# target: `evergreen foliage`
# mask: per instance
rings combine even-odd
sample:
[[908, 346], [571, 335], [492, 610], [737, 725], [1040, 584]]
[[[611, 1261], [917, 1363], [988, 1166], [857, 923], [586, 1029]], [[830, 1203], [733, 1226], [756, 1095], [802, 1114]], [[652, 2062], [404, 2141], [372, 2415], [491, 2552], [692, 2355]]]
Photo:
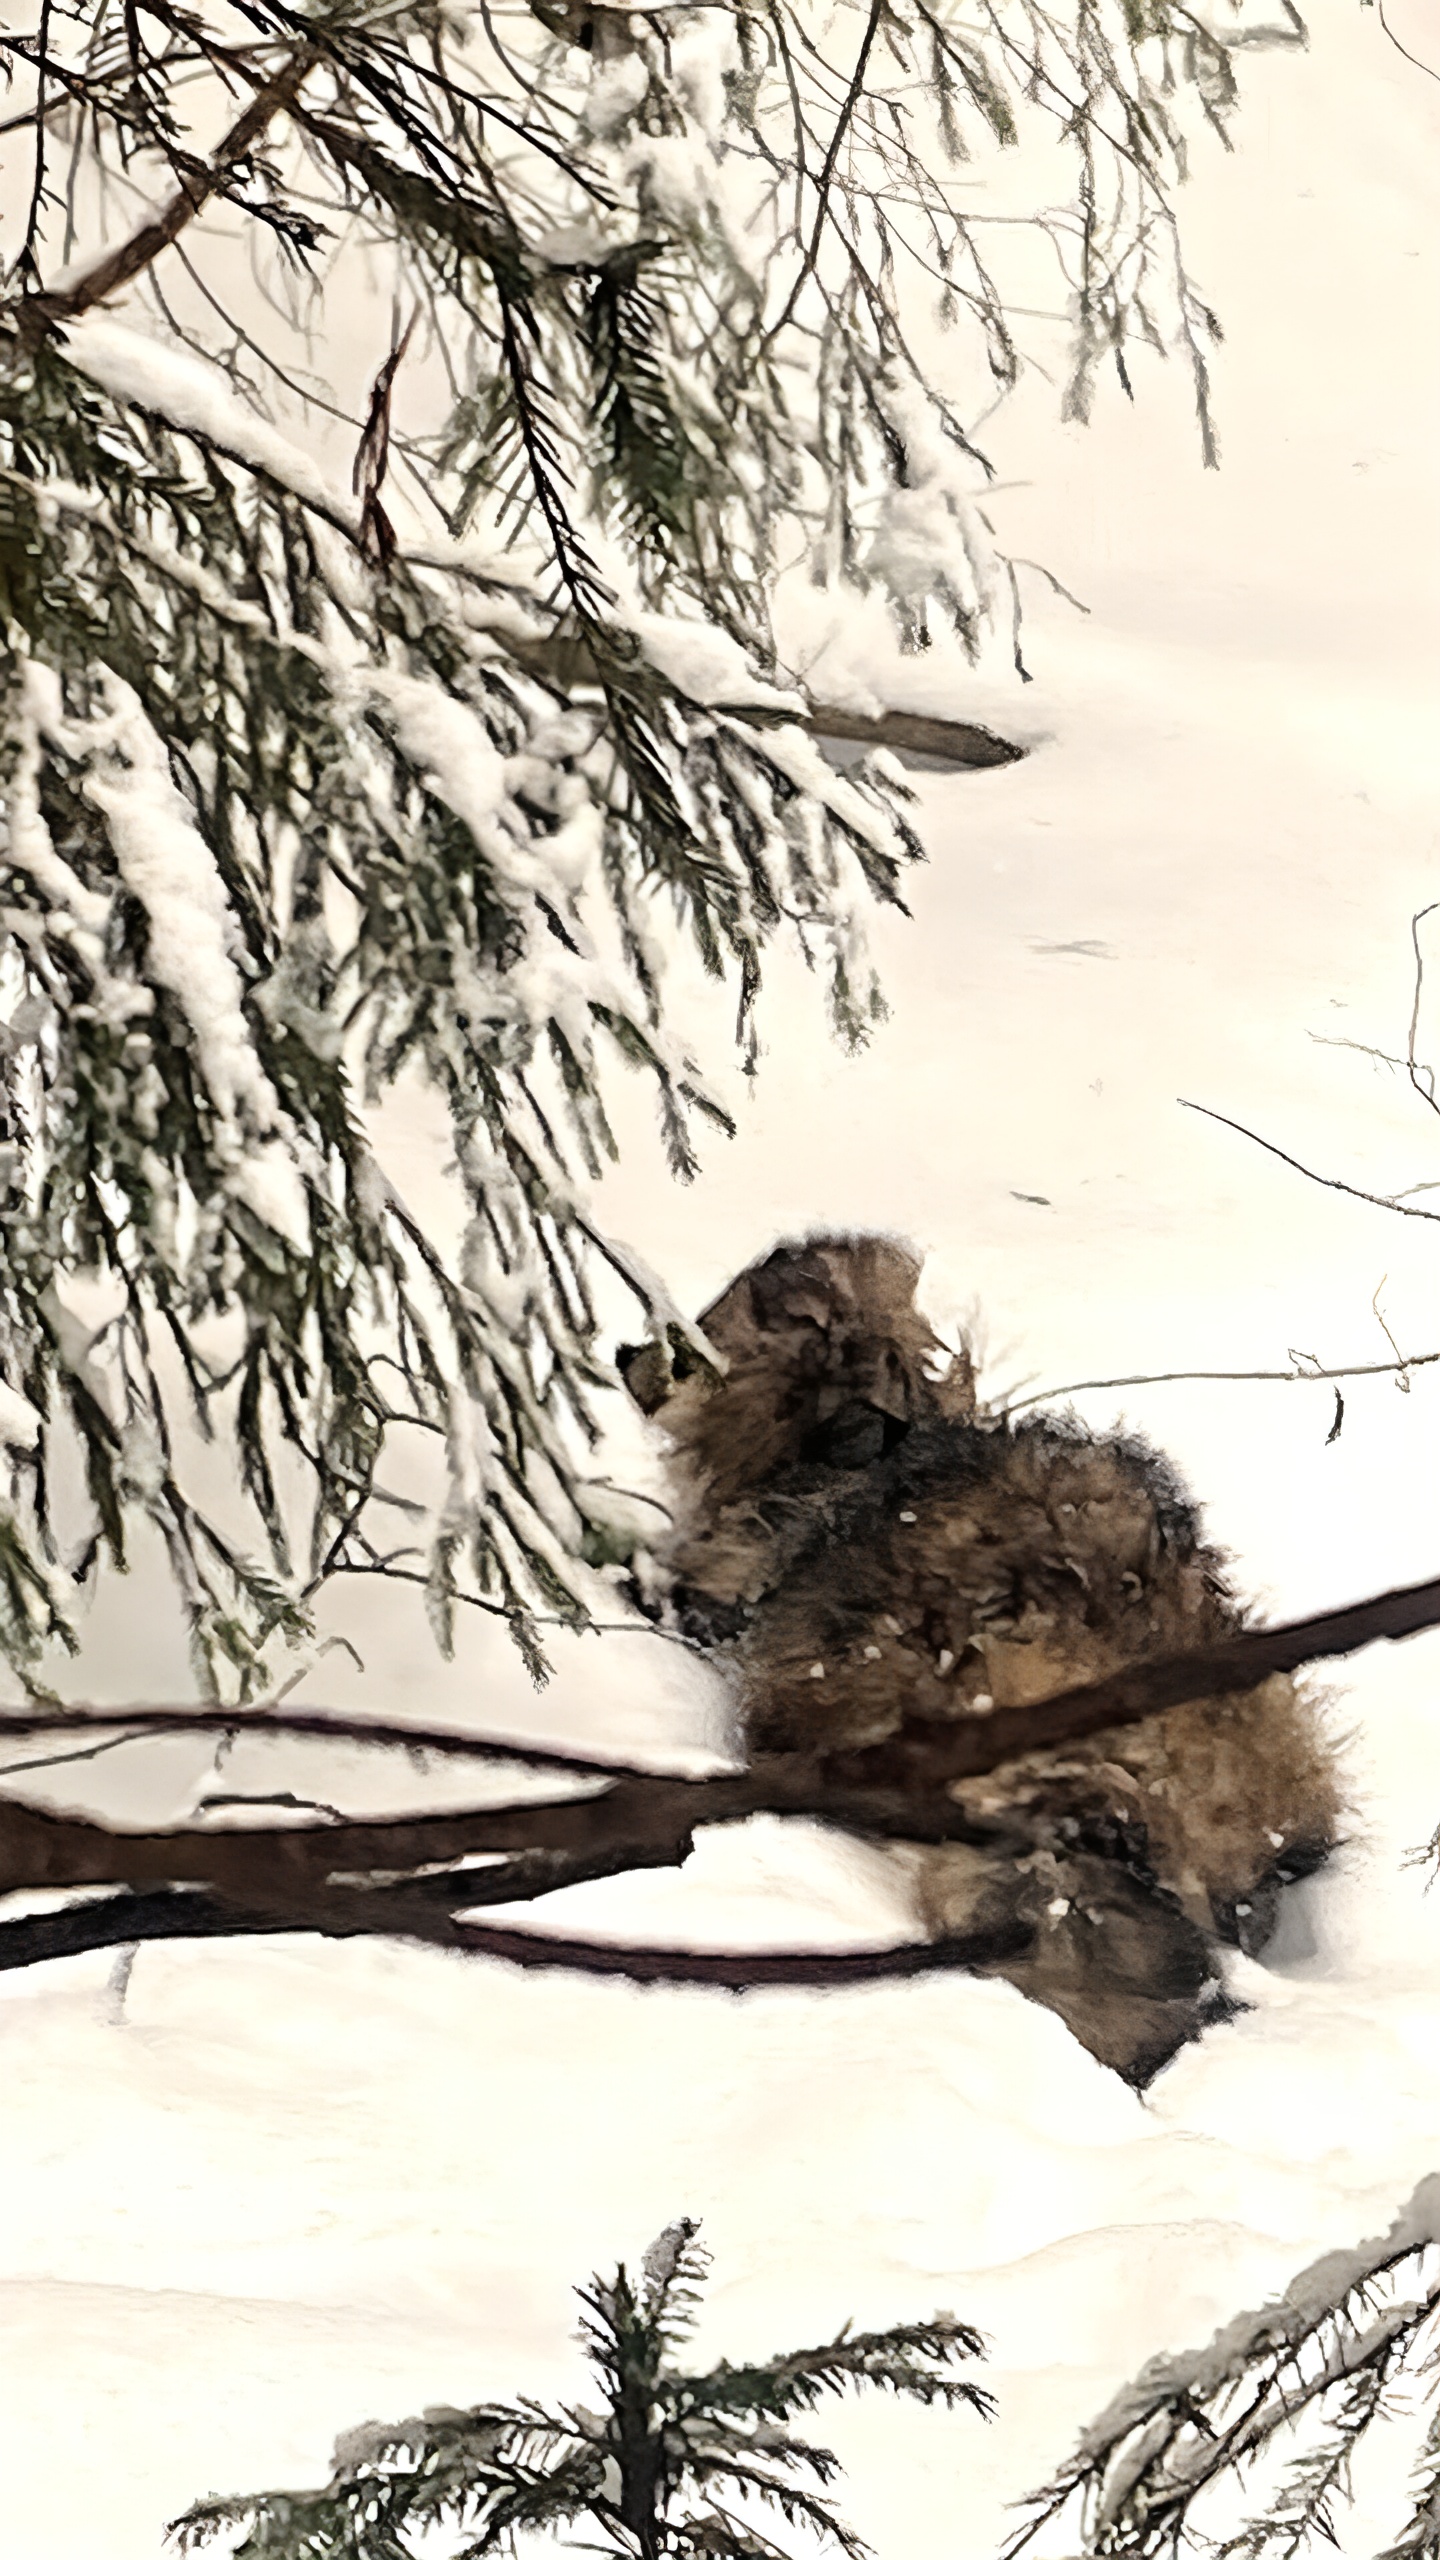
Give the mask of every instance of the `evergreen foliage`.
[[685, 2371], [674, 2361], [692, 2324], [708, 2263], [693, 2222], [683, 2220], [664, 2231], [645, 2255], [638, 2284], [623, 2267], [581, 2289], [581, 2344], [600, 2381], [603, 2409], [547, 2409], [533, 2401], [435, 2409], [401, 2426], [364, 2426], [338, 2441], [331, 2481], [323, 2491], [202, 2501], [170, 2529], [182, 2551], [193, 2551], [231, 2531], [237, 2560], [410, 2560], [432, 2528], [453, 2528], [455, 2560], [514, 2549], [526, 2536], [583, 2527], [601, 2538], [567, 2541], [566, 2547], [626, 2555], [628, 2560], [779, 2560], [779, 2549], [756, 2520], [771, 2510], [784, 2524], [860, 2560], [866, 2548], [823, 2493], [840, 2469], [835, 2454], [791, 2432], [791, 2420], [850, 2388], [877, 2388], [933, 2406], [991, 2410], [988, 2394], [950, 2369], [982, 2351], [978, 2333], [948, 2315], [871, 2334], [844, 2329], [831, 2343], [748, 2366], [722, 2363], [704, 2375]]
[[[33, 153], [0, 307], [0, 1206], [7, 1246], [0, 1286], [0, 1654], [32, 1688], [74, 1633], [74, 1596], [148, 1531], [168, 1553], [207, 1694], [251, 1696], [337, 1574], [383, 1574], [420, 1583], [442, 1645], [460, 1600], [509, 1617], [538, 1677], [542, 1616], [583, 1624], [625, 1531], [583, 1470], [600, 1388], [596, 1275], [608, 1264], [663, 1341], [680, 1322], [661, 1285], [597, 1228], [581, 1187], [615, 1150], [600, 1081], [608, 1057], [650, 1078], [674, 1171], [693, 1171], [695, 1119], [727, 1120], [661, 1001], [667, 937], [680, 931], [733, 987], [747, 1059], [764, 950], [783, 929], [824, 973], [839, 1036], [861, 1041], [881, 1009], [861, 925], [918, 855], [898, 771], [881, 757], [839, 777], [803, 731], [770, 624], [776, 565], [803, 557], [819, 581], [884, 589], [912, 646], [938, 610], [973, 652], [1006, 584], [976, 500], [986, 476], [972, 421], [1018, 374], [1004, 244], [1041, 240], [1071, 310], [1070, 416], [1087, 415], [1102, 359], [1180, 348], [1212, 454], [1204, 350], [1216, 324], [1184, 273], [1170, 194], [1185, 165], [1185, 103], [1224, 133], [1243, 44], [1301, 39], [1294, 13], [1215, 28], [1177, 0], [840, 0], [741, 0], [630, 11], [592, 0], [202, 0], [42, 0], [33, 27], [0, 32], [18, 133]], [[466, 1233], [450, 1254], [377, 1156], [370, 1106], [415, 1076], [447, 1110]], [[331, 486], [304, 437], [329, 412], [345, 330], [369, 325], [376, 277], [395, 300], [347, 492]], [[200, 1491], [194, 1434], [237, 1449], [246, 1512]], [[945, 385], [918, 349], [935, 311], [954, 329]], [[414, 382], [408, 434], [391, 409]]]
[[1440, 2552], [1440, 2397], [1434, 2388], [1440, 2357], [1440, 2178], [1431, 2176], [1382, 2238], [1325, 2257], [1300, 2274], [1281, 2299], [1231, 2322], [1202, 2350], [1155, 2359], [1092, 2426], [1049, 2486], [1026, 2502], [1031, 2514], [1007, 2547], [1005, 2560], [1014, 2560], [1063, 2518], [1080, 2529], [1083, 2551], [1113, 2560], [1160, 2560], [1193, 2545], [1217, 2560], [1291, 2560], [1305, 2549], [1344, 2547], [1344, 2510], [1353, 2495], [1352, 2467], [1372, 2427], [1389, 2432], [1387, 2478], [1397, 2476], [1396, 2448], [1410, 2451], [1409, 2480], [1398, 2528], [1373, 2560], [1436, 2560]]

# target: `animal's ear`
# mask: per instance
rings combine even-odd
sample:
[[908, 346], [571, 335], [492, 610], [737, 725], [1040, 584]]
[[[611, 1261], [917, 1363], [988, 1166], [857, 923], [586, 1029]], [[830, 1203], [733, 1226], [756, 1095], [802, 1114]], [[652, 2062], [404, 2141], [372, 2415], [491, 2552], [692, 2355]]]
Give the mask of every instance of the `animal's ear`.
[[658, 1412], [672, 1393], [674, 1383], [665, 1345], [653, 1341], [643, 1345], [622, 1345], [616, 1350], [615, 1363], [628, 1394], [641, 1411], [649, 1417]]
[[621, 1345], [615, 1353], [615, 1365], [631, 1398], [648, 1417], [661, 1412], [677, 1388], [694, 1379], [713, 1385], [719, 1383], [719, 1373], [707, 1364], [679, 1328], [671, 1326], [665, 1340], [653, 1340], [643, 1345]]

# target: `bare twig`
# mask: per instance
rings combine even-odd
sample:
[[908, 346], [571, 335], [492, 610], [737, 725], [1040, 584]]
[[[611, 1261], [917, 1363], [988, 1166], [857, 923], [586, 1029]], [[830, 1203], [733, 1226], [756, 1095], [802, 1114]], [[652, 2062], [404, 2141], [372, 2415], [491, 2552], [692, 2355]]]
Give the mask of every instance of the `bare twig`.
[[418, 304], [403, 333], [398, 338], [376, 376], [353, 468], [352, 490], [362, 500], [359, 541], [362, 552], [387, 571], [396, 551], [396, 535], [379, 495], [387, 474], [391, 436], [391, 412], [395, 378], [409, 346], [419, 315]]
[[1377, 0], [1378, 14], [1383, 31], [1393, 48], [1414, 67], [1433, 79], [1440, 79], [1440, 73], [1435, 67], [1412, 52], [1397, 36], [1386, 15], [1384, 0]]
[[779, 316], [767, 330], [757, 354], [762, 361], [792, 318], [808, 278], [814, 271], [829, 212], [830, 186], [843, 143], [861, 96], [870, 54], [885, 13], [885, 0], [871, 0], [864, 33], [847, 91], [835, 121], [816, 183], [817, 204], [813, 228], [798, 270]]
[[[91, 1761], [127, 1744], [146, 1738], [140, 1730], [131, 1730], [113, 1734], [71, 1750], [64, 1750], [24, 1760], [0, 1764], [0, 1778], [80, 1762]], [[5, 1730], [5, 1719], [0, 1715], [0, 1730]]]
[[1372, 1301], [1372, 1308], [1379, 1326], [1396, 1356], [1396, 1365], [1398, 1370], [1397, 1383], [1403, 1393], [1409, 1394], [1410, 1389], [1408, 1372], [1410, 1364], [1400, 1353], [1398, 1344], [1380, 1306], [1380, 1295], [1389, 1277], [1385, 1274], [1377, 1285]]
[[1177, 1097], [1179, 1106], [1195, 1112], [1233, 1130], [1273, 1155], [1314, 1183], [1395, 1213], [1432, 1222], [1440, 1222], [1440, 1213], [1415, 1207], [1401, 1196], [1380, 1195], [1348, 1183], [1337, 1177], [1323, 1175], [1304, 1165], [1282, 1148], [1241, 1123], [1209, 1107]]
[[1419, 926], [1426, 917], [1437, 910], [1433, 902], [1414, 914], [1411, 920], [1411, 936], [1415, 964], [1412, 1009], [1407, 1040], [1407, 1066], [1411, 1085], [1431, 1110], [1440, 1113], [1440, 1104], [1436, 1098], [1434, 1069], [1417, 1063], [1416, 1046], [1423, 991], [1424, 963], [1419, 937]]
[[1056, 1403], [1078, 1394], [1174, 1383], [1275, 1383], [1320, 1382], [1403, 1373], [1418, 1367], [1440, 1363], [1440, 1350], [1387, 1361], [1330, 1366], [1313, 1363], [1282, 1368], [1244, 1371], [1194, 1370], [1135, 1374], [1082, 1380], [1040, 1390], [1006, 1402], [1000, 1409], [1007, 1417], [1039, 1405]]
[[404, 1750], [417, 1757], [458, 1757], [521, 1766], [568, 1777], [607, 1780], [655, 1774], [625, 1761], [575, 1754], [509, 1737], [353, 1717], [322, 1709], [208, 1706], [144, 1706], [112, 1710], [90, 1706], [34, 1706], [0, 1711], [0, 1733], [22, 1736], [53, 1732], [93, 1731], [102, 1726], [124, 1724], [126, 1732], [115, 1740], [132, 1740], [167, 1733], [217, 1732], [232, 1738], [271, 1737]]

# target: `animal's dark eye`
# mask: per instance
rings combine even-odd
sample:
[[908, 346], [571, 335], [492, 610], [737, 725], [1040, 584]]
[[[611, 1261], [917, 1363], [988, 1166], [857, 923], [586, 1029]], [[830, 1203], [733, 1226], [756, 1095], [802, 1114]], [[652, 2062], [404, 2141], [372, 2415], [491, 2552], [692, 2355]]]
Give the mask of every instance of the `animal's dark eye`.
[[847, 1469], [865, 1467], [877, 1462], [904, 1437], [908, 1425], [867, 1402], [855, 1401], [846, 1404], [809, 1434], [803, 1448], [803, 1457], [811, 1463]]

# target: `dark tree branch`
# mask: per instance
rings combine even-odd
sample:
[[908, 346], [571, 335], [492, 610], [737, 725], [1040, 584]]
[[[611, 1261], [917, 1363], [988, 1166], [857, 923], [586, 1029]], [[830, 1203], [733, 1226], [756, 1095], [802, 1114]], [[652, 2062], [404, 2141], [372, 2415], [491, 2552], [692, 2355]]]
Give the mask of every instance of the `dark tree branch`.
[[130, 285], [184, 231], [244, 162], [278, 113], [290, 105], [321, 56], [319, 47], [303, 44], [278, 73], [264, 83], [222, 140], [210, 161], [185, 175], [179, 188], [159, 213], [105, 255], [62, 292], [31, 294], [26, 301], [26, 324], [46, 328], [71, 322]]
[[[1272, 1676], [1440, 1626], [1440, 1577], [1276, 1627], [1253, 1629], [1215, 1647], [1138, 1661], [1096, 1683], [1082, 1684], [1029, 1706], [910, 1727], [897, 1741], [811, 1761], [790, 1755], [758, 1759], [742, 1772], [698, 1779], [668, 1776], [496, 1737], [302, 1711], [225, 1708], [116, 1709], [113, 1720], [134, 1731], [260, 1733], [523, 1764], [541, 1771], [614, 1782], [596, 1795], [374, 1823], [268, 1832], [116, 1834], [88, 1825], [96, 1840], [147, 1842], [167, 1855], [182, 1841], [211, 1860], [230, 1843], [358, 1842], [379, 1851], [412, 1832], [430, 1839], [429, 1857], [445, 1855], [434, 1843], [445, 1825], [485, 1826], [494, 1836], [470, 1838], [455, 1848], [518, 1845], [517, 1824], [536, 1845], [573, 1845], [559, 1836], [570, 1824], [615, 1823], [623, 1815], [685, 1812], [685, 1823], [732, 1822], [758, 1812], [834, 1817], [838, 1808], [878, 1824], [896, 1810], [895, 1792], [983, 1775], [1017, 1757], [1137, 1721], [1197, 1698], [1240, 1693]], [[111, 1719], [94, 1709], [29, 1708], [4, 1717], [4, 1728], [18, 1734], [96, 1730]], [[0, 1817], [60, 1821], [0, 1798]]]
[[1294, 1672], [1315, 1661], [1340, 1658], [1379, 1640], [1395, 1641], [1440, 1624], [1440, 1577], [1275, 1628], [1253, 1630], [1217, 1647], [1135, 1663], [1097, 1683], [1077, 1687], [1037, 1704], [950, 1724], [914, 1725], [894, 1742], [837, 1758], [826, 1764], [842, 1783], [863, 1777], [873, 1786], [923, 1787], [982, 1774], [1037, 1749], [1053, 1748], [1103, 1730], [1127, 1725], [1195, 1699], [1241, 1693], [1278, 1674]]
[[830, 1951], [725, 1950], [700, 1952], [673, 1947], [633, 1946], [561, 1937], [456, 1920], [453, 1943], [468, 1953], [486, 1956], [528, 1970], [558, 1970], [621, 1979], [645, 1986], [708, 1987], [739, 1993], [762, 1988], [844, 1988], [885, 1980], [910, 1979], [941, 1971], [980, 1971], [1025, 1953], [1034, 1935], [1027, 1923], [1016, 1921], [929, 1942], [911, 1942], [885, 1948]]
[[53, 1912], [0, 1922], [0, 1970], [21, 1969], [87, 1952], [146, 1941], [294, 1934], [385, 1935], [415, 1939], [532, 1970], [559, 1970], [653, 1986], [711, 1987], [738, 1993], [761, 1988], [841, 1988], [953, 1970], [976, 1971], [1023, 1953], [1032, 1933], [1020, 1922], [942, 1940], [874, 1949], [826, 1951], [695, 1951], [677, 1948], [630, 1946], [542, 1934], [437, 1915], [427, 1927], [417, 1906], [397, 1896], [382, 1921], [338, 1909], [306, 1919], [239, 1907], [208, 1893], [167, 1888], [142, 1894], [118, 1893]]
[[245, 1913], [208, 1895], [166, 1888], [146, 1894], [119, 1893], [0, 1923], [0, 1970], [20, 1969], [106, 1948], [164, 1939], [248, 1936], [294, 1932], [294, 1922]]
[[[1004, 1842], [1004, 1826], [981, 1824], [952, 1800], [949, 1787], [1036, 1749], [1055, 1747], [1204, 1697], [1238, 1693], [1274, 1675], [1440, 1624], [1440, 1578], [1199, 1652], [1150, 1660], [1030, 1707], [907, 1729], [892, 1743], [823, 1760], [762, 1758], [740, 1773], [697, 1779], [634, 1772], [486, 1738], [269, 1710], [258, 1724], [265, 1731], [527, 1761], [560, 1774], [609, 1780], [589, 1794], [379, 1821], [130, 1832], [0, 1797], [0, 1893], [121, 1885], [137, 1889], [58, 1914], [0, 1924], [0, 1968], [149, 1935], [239, 1935], [284, 1928], [330, 1935], [398, 1935], [528, 1965], [727, 1987], [871, 1980], [984, 1961], [972, 1942], [841, 1954], [622, 1948], [498, 1929], [454, 1916], [477, 1903], [534, 1899], [563, 1885], [686, 1860], [697, 1828], [765, 1815], [809, 1819], [862, 1838]], [[237, 1730], [247, 1721], [237, 1710], [129, 1712], [126, 1728]], [[100, 1723], [94, 1714], [29, 1709], [12, 1724], [31, 1733]], [[503, 1863], [467, 1870], [455, 1862], [489, 1852]]]
[[797, 723], [819, 740], [852, 742], [875, 748], [886, 748], [898, 756], [932, 760], [968, 769], [985, 769], [1021, 760], [1027, 751], [982, 725], [923, 714], [889, 710], [872, 718], [823, 703], [811, 703]]
[[1322, 1174], [1306, 1166], [1275, 1143], [1263, 1137], [1243, 1124], [1209, 1107], [1177, 1097], [1180, 1107], [1193, 1111], [1235, 1131], [1280, 1160], [1317, 1185], [1395, 1213], [1431, 1222], [1440, 1222], [1440, 1212], [1417, 1208], [1400, 1196], [1379, 1195], [1335, 1177]]
[[839, 114], [836, 118], [816, 184], [817, 203], [813, 229], [780, 315], [767, 331], [759, 352], [761, 360], [791, 320], [809, 276], [813, 275], [829, 212], [830, 187], [843, 142], [864, 90], [865, 74], [872, 48], [885, 13], [884, 0], [872, 0], [858, 55]]
[[[809, 701], [802, 711], [774, 711], [750, 703], [699, 705], [755, 728], [790, 721], [820, 741], [851, 743], [966, 769], [986, 769], [1022, 760], [1028, 751], [981, 724], [891, 709], [872, 717], [824, 702]], [[563, 629], [542, 638], [515, 640], [508, 644], [515, 659], [543, 681], [563, 690], [599, 683], [599, 673], [583, 636]]]

